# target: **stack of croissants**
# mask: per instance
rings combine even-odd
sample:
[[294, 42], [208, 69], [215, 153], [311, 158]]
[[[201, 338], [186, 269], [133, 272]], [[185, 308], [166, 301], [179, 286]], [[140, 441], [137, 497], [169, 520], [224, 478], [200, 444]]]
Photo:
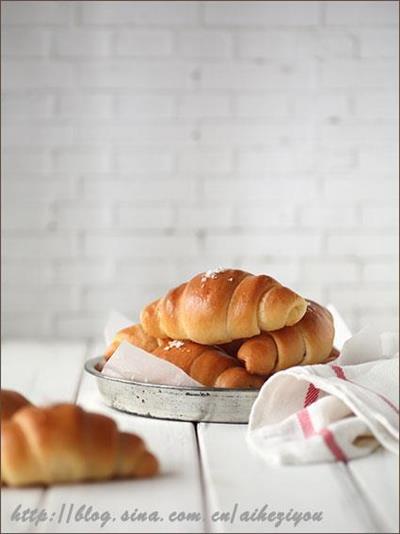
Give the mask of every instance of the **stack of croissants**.
[[140, 322], [118, 332], [103, 356], [106, 362], [112, 356], [121, 343], [125, 341], [175, 365], [203, 386], [222, 388], [260, 388], [268, 377], [277, 371], [298, 365], [325, 363], [335, 358], [338, 352], [333, 348], [334, 329], [332, 316], [328, 310], [315, 302], [306, 300], [271, 277], [264, 275], [253, 275], [242, 270], [217, 268], [197, 275], [189, 281], [171, 290], [163, 297], [147, 305], [141, 312]]
[[[219, 268], [198, 275], [170, 291], [162, 298], [149, 304], [142, 310], [140, 323], [119, 331], [104, 355], [104, 362], [111, 358], [121, 343], [125, 341], [177, 366], [203, 386], [223, 388], [260, 388], [267, 378], [278, 371], [292, 366], [323, 363], [336, 357], [337, 353], [333, 347], [334, 328], [332, 317], [328, 310], [314, 302], [306, 300], [271, 277], [264, 275], [256, 276], [240, 270]], [[112, 419], [103, 415], [87, 412], [73, 404], [61, 404], [38, 408], [17, 392], [2, 390], [1, 395], [1, 484], [16, 486], [125, 477], [147, 477], [158, 473], [158, 461], [137, 435], [120, 432]]]

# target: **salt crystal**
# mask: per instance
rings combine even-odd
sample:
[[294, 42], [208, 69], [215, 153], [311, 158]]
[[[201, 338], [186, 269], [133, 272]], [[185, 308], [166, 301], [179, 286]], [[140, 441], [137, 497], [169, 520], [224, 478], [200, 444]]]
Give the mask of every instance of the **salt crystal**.
[[165, 350], [169, 350], [173, 348], [181, 348], [183, 345], [184, 347], [184, 342], [179, 340], [172, 340], [166, 345]]
[[219, 276], [217, 275], [226, 271], [226, 269], [221, 267], [214, 268], [216, 269], [206, 271], [202, 277], [201, 280], [202, 283], [206, 282], [207, 279], [215, 279]]

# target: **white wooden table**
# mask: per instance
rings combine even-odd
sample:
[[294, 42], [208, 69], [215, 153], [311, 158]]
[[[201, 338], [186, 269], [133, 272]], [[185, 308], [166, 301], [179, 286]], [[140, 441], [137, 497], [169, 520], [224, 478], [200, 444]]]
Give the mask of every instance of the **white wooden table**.
[[[135, 480], [58, 486], [47, 489], [2, 489], [2, 532], [271, 532], [398, 532], [398, 458], [380, 449], [369, 457], [351, 462], [346, 465], [337, 463], [297, 467], [270, 467], [247, 451], [245, 439], [246, 426], [229, 424], [194, 424], [136, 417], [109, 409], [101, 401], [94, 378], [83, 373], [83, 364], [86, 358], [98, 354], [98, 347], [81, 343], [5, 342], [2, 347], [2, 387], [15, 389], [25, 393], [35, 404], [59, 401], [77, 402], [85, 408], [111, 415], [123, 430], [136, 432], [143, 436], [161, 461], [162, 475], [156, 479], [139, 481]], [[251, 513], [267, 504], [267, 512], [322, 512], [322, 522], [284, 522], [277, 528], [274, 522], [255, 520], [245, 522], [242, 512]], [[46, 521], [13, 520], [18, 504], [21, 510], [45, 510], [49, 516]], [[157, 511], [164, 521], [136, 520], [122, 520], [124, 512], [132, 513]], [[76, 515], [82, 505], [89, 518], [86, 522]], [[219, 520], [212, 516], [216, 512], [230, 513]], [[105, 520], [110, 517], [102, 528], [96, 513]], [[174, 512], [181, 513], [178, 521], [169, 515]], [[62, 519], [58, 522], [62, 508], [64, 512]]]

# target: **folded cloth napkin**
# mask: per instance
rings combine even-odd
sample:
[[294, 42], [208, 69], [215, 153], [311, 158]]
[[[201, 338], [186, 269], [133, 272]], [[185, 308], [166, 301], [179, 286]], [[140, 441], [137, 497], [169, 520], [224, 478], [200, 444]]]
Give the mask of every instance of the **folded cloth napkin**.
[[345, 461], [368, 454], [380, 445], [393, 452], [398, 454], [399, 430], [399, 398], [398, 379], [399, 375], [398, 334], [380, 333], [370, 328], [366, 328], [345, 342], [340, 355], [335, 361], [325, 364], [293, 367], [275, 374], [263, 385], [251, 411], [247, 436], [249, 447], [270, 463], [293, 464], [334, 461]]

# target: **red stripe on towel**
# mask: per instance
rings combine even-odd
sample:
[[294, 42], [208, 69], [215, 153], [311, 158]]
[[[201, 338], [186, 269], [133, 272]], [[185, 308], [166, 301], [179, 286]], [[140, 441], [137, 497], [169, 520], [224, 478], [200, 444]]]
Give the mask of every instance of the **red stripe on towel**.
[[303, 409], [296, 413], [305, 438], [309, 438], [317, 434], [321, 435], [326, 445], [334, 456], [337, 461], [347, 462], [347, 458], [340, 446], [337, 443], [332, 432], [329, 429], [325, 428], [321, 430], [317, 433], [314, 428], [308, 409]]
[[304, 402], [304, 408], [305, 408], [317, 400], [320, 390], [313, 385], [315, 384], [310, 383], [307, 391], [306, 394]]
[[345, 377], [344, 371], [341, 366], [335, 365], [331, 365], [331, 367], [335, 373], [338, 378], [345, 380], [347, 380], [346, 375]]
[[332, 453], [337, 461], [348, 462], [346, 455], [336, 441], [334, 435], [329, 429], [325, 428], [320, 430], [319, 434], [323, 437], [325, 443]]
[[308, 410], [307, 409], [303, 409], [296, 413], [305, 438], [312, 436], [315, 432], [313, 424]]
[[388, 399], [383, 395], [376, 391], [367, 387], [367, 386], [358, 383], [346, 377], [343, 368], [337, 365], [331, 365], [331, 367], [335, 373], [338, 378], [342, 379], [354, 384], [378, 396], [382, 400], [396, 412], [396, 414], [399, 414], [399, 409]]
[[379, 393], [373, 391], [374, 390], [369, 390], [369, 389], [370, 388], [365, 388], [367, 389], [370, 391], [372, 391], [375, 393], [387, 404], [398, 414], [399, 414], [399, 409], [388, 399], [384, 396]]

